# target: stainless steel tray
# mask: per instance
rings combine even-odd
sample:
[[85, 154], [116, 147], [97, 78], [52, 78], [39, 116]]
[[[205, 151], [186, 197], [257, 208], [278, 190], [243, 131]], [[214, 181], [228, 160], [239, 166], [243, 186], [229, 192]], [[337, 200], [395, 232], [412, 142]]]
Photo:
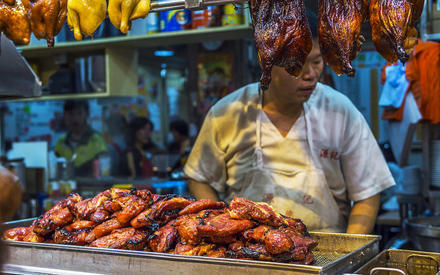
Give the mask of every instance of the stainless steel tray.
[[[311, 232], [311, 237], [320, 242], [314, 251], [316, 263], [310, 266], [306, 265], [290, 264], [261, 261], [231, 259], [194, 256], [177, 255], [162, 253], [97, 248], [78, 246], [43, 243], [35, 243], [11, 241], [5, 242], [9, 252], [9, 257], [4, 268], [4, 272], [23, 272], [31, 270], [38, 272], [44, 269], [42, 273], [61, 274], [67, 274], [73, 271], [106, 274], [212, 274], [228, 275], [249, 273], [254, 274], [285, 274], [293, 272], [297, 274], [338, 274], [354, 271], [378, 254], [380, 236]], [[5, 223], [5, 229], [22, 226], [29, 226], [34, 219]]]
[[434, 275], [439, 271], [440, 265], [440, 253], [425, 252], [399, 249], [389, 249], [383, 251], [355, 272], [355, 274], [373, 274], [377, 275], [384, 274], [396, 274], [421, 275]]

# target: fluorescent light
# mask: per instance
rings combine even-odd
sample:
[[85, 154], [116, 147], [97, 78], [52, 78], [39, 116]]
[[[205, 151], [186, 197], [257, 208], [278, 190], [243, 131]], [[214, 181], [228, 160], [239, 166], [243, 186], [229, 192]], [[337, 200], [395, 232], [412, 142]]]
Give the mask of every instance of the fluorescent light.
[[155, 56], [163, 57], [167, 57], [172, 56], [174, 55], [174, 51], [168, 50], [156, 50], [154, 53]]

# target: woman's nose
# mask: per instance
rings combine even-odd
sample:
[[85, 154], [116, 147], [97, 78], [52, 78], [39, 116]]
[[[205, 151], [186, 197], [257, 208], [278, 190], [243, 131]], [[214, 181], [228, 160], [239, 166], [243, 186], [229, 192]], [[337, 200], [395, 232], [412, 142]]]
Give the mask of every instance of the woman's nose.
[[308, 62], [306, 62], [303, 67], [302, 77], [306, 80], [308, 80], [316, 78], [317, 73], [316, 73], [315, 69], [314, 69], [312, 64]]

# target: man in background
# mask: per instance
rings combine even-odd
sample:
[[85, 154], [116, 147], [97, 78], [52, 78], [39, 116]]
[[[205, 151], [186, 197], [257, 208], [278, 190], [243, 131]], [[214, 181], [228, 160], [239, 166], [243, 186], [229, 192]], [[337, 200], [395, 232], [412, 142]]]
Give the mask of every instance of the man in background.
[[60, 138], [54, 149], [55, 152], [58, 157], [63, 157], [68, 161], [73, 161], [75, 176], [83, 176], [81, 177], [93, 176], [93, 164], [94, 160], [98, 159], [101, 154], [107, 153], [107, 146], [102, 136], [90, 127], [87, 121], [89, 114], [89, 106], [86, 101], [74, 100], [66, 101], [64, 105], [64, 122], [68, 132]]

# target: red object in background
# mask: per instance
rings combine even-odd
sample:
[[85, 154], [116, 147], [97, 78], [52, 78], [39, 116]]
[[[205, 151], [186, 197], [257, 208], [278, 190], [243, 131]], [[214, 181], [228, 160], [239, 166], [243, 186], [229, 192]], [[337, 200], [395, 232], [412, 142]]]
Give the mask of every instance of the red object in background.
[[[434, 124], [440, 123], [440, 92], [440, 78], [438, 77], [440, 73], [440, 43], [434, 42], [425, 42], [421, 43], [419, 40], [419, 44], [414, 47], [414, 51], [407, 63], [406, 68], [406, 76], [410, 84], [408, 91], [412, 92], [422, 115], [422, 120]], [[382, 115], [382, 119], [387, 120], [402, 120], [403, 112], [405, 101], [404, 101], [400, 108], [385, 109]], [[382, 84], [386, 80], [385, 69], [388, 64], [382, 68]]]
[[205, 8], [207, 9], [192, 11], [192, 28], [195, 29], [201, 29], [209, 27], [218, 26], [220, 26], [221, 13], [221, 9], [219, 7], [215, 6], [209, 6]]
[[142, 161], [142, 174], [144, 178], [149, 178], [153, 176], [153, 169], [151, 161], [148, 158], [144, 158]]

